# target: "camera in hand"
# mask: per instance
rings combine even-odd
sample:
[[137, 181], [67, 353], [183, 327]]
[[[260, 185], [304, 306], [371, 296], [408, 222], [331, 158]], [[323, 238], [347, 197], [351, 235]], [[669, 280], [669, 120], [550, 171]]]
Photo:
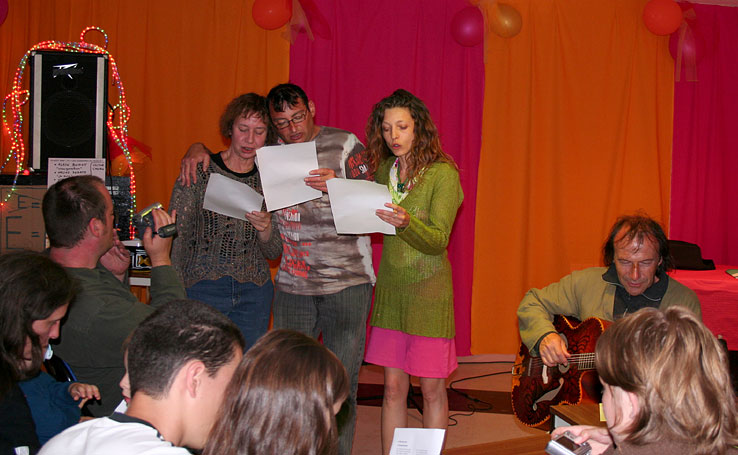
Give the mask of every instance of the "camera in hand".
[[134, 216], [133, 221], [140, 237], [142, 237], [147, 227], [151, 228], [154, 235], [158, 235], [163, 238], [166, 237], [171, 237], [177, 233], [176, 224], [170, 224], [162, 227], [155, 231], [155, 225], [152, 212], [157, 209], [162, 209], [163, 207], [159, 202], [152, 204], [140, 211]]
[[591, 447], [586, 441], [581, 444], [574, 443], [575, 436], [567, 430], [566, 432], [549, 441], [544, 452], [551, 455], [588, 455], [591, 451]]

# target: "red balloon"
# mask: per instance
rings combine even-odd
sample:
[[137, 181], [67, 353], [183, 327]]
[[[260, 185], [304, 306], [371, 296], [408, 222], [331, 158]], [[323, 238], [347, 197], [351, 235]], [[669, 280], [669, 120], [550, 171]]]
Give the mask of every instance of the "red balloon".
[[679, 5], [673, 0], [650, 0], [645, 6], [643, 12], [643, 19], [646, 26], [651, 32], [657, 35], [667, 35], [672, 33], [678, 29], [682, 21], [682, 11]]
[[475, 46], [482, 42], [484, 35], [484, 22], [482, 14], [478, 7], [473, 6], [469, 6], [456, 13], [451, 22], [451, 33], [454, 39], [460, 44], [468, 47]]
[[278, 29], [287, 23], [292, 15], [292, 4], [291, 0], [256, 0], [252, 8], [252, 16], [256, 24], [262, 28], [268, 30]]

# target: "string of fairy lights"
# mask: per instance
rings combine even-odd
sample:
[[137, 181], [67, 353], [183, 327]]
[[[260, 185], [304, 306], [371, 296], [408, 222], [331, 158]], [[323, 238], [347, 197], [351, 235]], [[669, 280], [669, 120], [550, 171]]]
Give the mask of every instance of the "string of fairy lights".
[[[108, 133], [123, 152], [129, 167], [130, 179], [130, 194], [131, 200], [129, 222], [129, 231], [133, 237], [132, 221], [136, 206], [136, 183], [131, 153], [128, 147], [128, 133], [127, 126], [131, 113], [126, 101], [125, 90], [119, 74], [116, 61], [107, 49], [108, 43], [108, 36], [102, 28], [95, 26], [89, 26], [81, 32], [79, 42], [45, 41], [39, 43], [30, 48], [22, 57], [14, 75], [11, 91], [5, 98], [3, 102], [2, 116], [3, 128], [9, 136], [11, 147], [3, 163], [0, 167], [1, 172], [12, 159], [16, 164], [16, 171], [11, 189], [0, 203], [0, 207], [4, 207], [7, 202], [15, 193], [18, 176], [24, 173], [26, 156], [25, 145], [23, 139], [23, 117], [21, 108], [29, 99], [29, 90], [23, 88], [23, 75], [32, 51], [43, 50], [84, 53], [106, 54], [109, 59], [110, 69], [118, 94], [118, 99], [108, 112], [106, 121]], [[85, 41], [86, 33], [96, 31], [103, 35], [105, 43], [104, 47]], [[8, 118], [8, 103], [10, 108], [10, 118]]]

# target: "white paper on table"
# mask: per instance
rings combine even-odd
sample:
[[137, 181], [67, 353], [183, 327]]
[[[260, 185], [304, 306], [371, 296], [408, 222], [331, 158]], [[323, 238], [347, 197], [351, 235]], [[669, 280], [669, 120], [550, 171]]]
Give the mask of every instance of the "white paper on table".
[[92, 175], [101, 178], [104, 182], [105, 178], [105, 159], [101, 158], [48, 158], [47, 187], [50, 187], [58, 181], [68, 177], [86, 175]]
[[264, 197], [249, 186], [243, 183], [239, 182], [217, 173], [211, 173], [209, 177], [208, 184], [204, 195], [203, 208], [208, 210], [234, 218], [246, 220], [245, 213], [255, 211], [260, 211]]
[[257, 150], [257, 157], [264, 195], [268, 212], [322, 197], [322, 192], [306, 185], [304, 179], [309, 176], [309, 171], [319, 169], [315, 145], [315, 141], [311, 142], [263, 147]]
[[390, 455], [440, 455], [442, 448], [446, 430], [442, 429], [406, 428], [396, 428], [393, 439], [390, 451]]
[[380, 219], [376, 214], [377, 209], [389, 209], [383, 205], [392, 200], [387, 186], [365, 180], [351, 180], [339, 178], [334, 178], [327, 181], [328, 192], [337, 233], [342, 234], [360, 234], [378, 232], [391, 235], [396, 235], [395, 227]]

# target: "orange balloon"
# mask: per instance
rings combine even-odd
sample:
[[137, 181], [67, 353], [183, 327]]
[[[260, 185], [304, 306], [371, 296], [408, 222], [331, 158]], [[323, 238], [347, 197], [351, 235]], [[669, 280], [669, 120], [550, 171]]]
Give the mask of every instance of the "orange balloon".
[[262, 28], [268, 30], [272, 30], [280, 28], [288, 22], [292, 15], [292, 0], [256, 0], [253, 5], [252, 10], [252, 16], [256, 24]]
[[645, 6], [643, 12], [643, 19], [646, 26], [651, 32], [657, 35], [668, 35], [676, 31], [679, 27], [683, 19], [681, 7], [674, 0], [650, 0]]
[[491, 9], [488, 17], [489, 25], [493, 32], [504, 38], [510, 38], [516, 36], [520, 31], [522, 27], [522, 18], [519, 12], [512, 6], [504, 3], [496, 2]]

